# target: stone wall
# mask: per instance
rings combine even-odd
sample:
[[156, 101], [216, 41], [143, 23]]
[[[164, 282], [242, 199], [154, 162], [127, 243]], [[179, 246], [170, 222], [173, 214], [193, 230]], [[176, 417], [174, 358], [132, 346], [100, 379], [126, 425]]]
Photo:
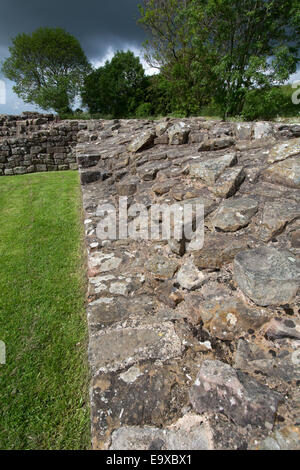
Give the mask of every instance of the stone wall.
[[0, 116], [0, 176], [15, 175], [38, 172], [70, 170], [76, 170], [78, 167], [76, 162], [75, 147], [77, 143], [77, 135], [80, 129], [87, 129], [87, 123], [78, 121], [60, 121], [52, 115], [43, 115], [31, 113], [27, 113], [20, 116], [10, 116], [4, 115]]
[[[275, 123], [228, 123], [196, 119], [149, 121], [127, 120], [90, 123], [91, 129], [79, 133], [77, 155], [82, 186], [88, 261], [88, 291], [89, 357], [92, 377], [91, 388], [92, 434], [94, 449], [130, 450], [281, 449], [299, 449], [300, 435], [300, 296], [300, 126]], [[127, 196], [128, 226], [137, 229], [141, 220], [147, 224], [154, 204], [177, 205], [179, 212], [188, 204], [204, 204], [204, 247], [195, 246], [193, 237], [184, 233], [181, 239], [157, 240], [145, 239], [142, 233], [116, 240], [108, 240], [98, 229], [108, 203], [118, 211], [120, 196]], [[136, 203], [144, 205], [141, 218], [134, 208]]]

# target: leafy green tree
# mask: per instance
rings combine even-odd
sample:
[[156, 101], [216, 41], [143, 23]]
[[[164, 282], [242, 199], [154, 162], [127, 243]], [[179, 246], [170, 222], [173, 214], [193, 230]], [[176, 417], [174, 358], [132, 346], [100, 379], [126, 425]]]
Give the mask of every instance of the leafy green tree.
[[141, 17], [139, 22], [146, 30], [148, 37], [145, 43], [145, 57], [150, 66], [159, 68], [162, 79], [158, 81], [159, 87], [165, 79], [165, 90], [168, 86], [171, 111], [188, 115], [196, 113], [209, 101], [209, 89], [211, 81], [210, 74], [211, 66], [210, 62], [211, 58], [205, 54], [201, 54], [194, 48], [190, 20], [190, 0], [145, 0], [143, 6], [140, 6]]
[[3, 62], [2, 71], [7, 78], [15, 82], [14, 92], [26, 102], [36, 104], [46, 110], [53, 109], [59, 113], [71, 111], [72, 104], [82, 85], [84, 77], [91, 69], [87, 59], [77, 39], [61, 28], [40, 28], [31, 34], [19, 34], [12, 41], [13, 45], [9, 48], [11, 56]]
[[104, 66], [94, 71], [86, 77], [83, 90], [81, 95], [83, 104], [88, 107], [91, 113], [100, 113], [104, 115], [111, 115], [114, 117], [126, 117], [132, 115], [141, 103], [146, 102], [145, 98], [147, 93], [148, 81], [141, 63], [139, 59], [130, 51], [125, 52], [121, 51], [116, 53], [112, 59], [111, 62], [107, 61]]
[[[267, 87], [284, 83], [296, 69], [298, 61], [299, 23], [299, 9], [292, 0], [145, 0], [141, 10], [141, 22], [149, 33], [149, 39], [146, 45], [146, 56], [149, 62], [155, 62], [173, 87], [176, 80], [182, 90], [183, 101], [178, 104], [184, 107], [189, 114], [207, 99], [212, 100], [222, 107], [224, 117], [241, 114], [248, 92], [259, 87]], [[190, 91], [189, 97], [186, 90]]]

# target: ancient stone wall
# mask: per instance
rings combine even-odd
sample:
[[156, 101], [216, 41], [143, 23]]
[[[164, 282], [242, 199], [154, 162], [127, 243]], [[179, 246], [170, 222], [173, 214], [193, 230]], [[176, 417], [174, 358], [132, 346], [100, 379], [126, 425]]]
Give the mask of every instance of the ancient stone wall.
[[21, 116], [10, 116], [4, 115], [0, 116], [0, 176], [25, 174], [29, 173], [50, 171], [73, 170], [77, 169], [76, 157], [74, 149], [77, 143], [77, 134], [81, 128], [87, 129], [87, 124], [83, 122], [73, 121], [60, 121], [52, 115], [44, 115], [28, 113]]
[[[300, 126], [296, 124], [267, 123], [231, 123], [198, 118], [188, 119], [89, 121], [56, 121], [50, 119], [46, 122], [29, 121], [22, 136], [16, 133], [18, 119], [12, 119], [10, 132], [4, 124], [1, 130], [12, 134], [0, 137], [0, 174], [14, 174], [33, 171], [79, 168], [82, 187], [88, 268], [87, 314], [89, 330], [89, 357], [91, 372], [91, 411], [93, 448], [117, 450], [290, 449], [300, 448], [300, 295]], [[180, 213], [188, 205], [203, 205], [204, 246], [196, 244], [192, 233], [162, 240], [146, 238], [139, 229], [158, 203], [168, 207], [176, 203]], [[104, 215], [103, 208], [110, 204], [108, 214], [120, 215], [120, 197], [127, 197], [128, 233], [111, 240], [98, 231]], [[129, 212], [137, 204], [142, 205], [143, 213]], [[132, 227], [136, 228], [134, 237], [129, 234]], [[196, 228], [197, 220], [193, 218], [191, 224]], [[161, 230], [163, 218], [156, 224]]]
[[[271, 123], [226, 123], [194, 118], [184, 120], [97, 122], [90, 131], [81, 131], [77, 148], [84, 203], [89, 284], [87, 313], [90, 333], [89, 356], [92, 376], [91, 399], [93, 447], [97, 449], [128, 450], [285, 449], [300, 448], [300, 319], [299, 310], [300, 262], [300, 126]], [[188, 204], [204, 204], [204, 245], [200, 247], [185, 233], [178, 239], [147, 239], [139, 228], [148, 220], [156, 204], [177, 205], [179, 213]], [[108, 239], [98, 230], [104, 216], [103, 207], [109, 208], [107, 223], [120, 215], [120, 196], [128, 198], [121, 212], [128, 211], [128, 233], [117, 239]], [[143, 205], [140, 214], [132, 211], [136, 204]], [[135, 238], [129, 231], [136, 227]], [[156, 223], [162, 228], [163, 218]]]

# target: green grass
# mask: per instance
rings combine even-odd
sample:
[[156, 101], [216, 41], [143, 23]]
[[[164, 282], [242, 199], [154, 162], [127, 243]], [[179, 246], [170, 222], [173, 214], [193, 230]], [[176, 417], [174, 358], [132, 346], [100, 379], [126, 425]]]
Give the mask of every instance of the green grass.
[[85, 449], [90, 447], [88, 387], [87, 340], [87, 329], [85, 311], [85, 286], [81, 194], [77, 172], [59, 172], [0, 178], [0, 339], [6, 343], [7, 356], [5, 365], [0, 366], [0, 449]]

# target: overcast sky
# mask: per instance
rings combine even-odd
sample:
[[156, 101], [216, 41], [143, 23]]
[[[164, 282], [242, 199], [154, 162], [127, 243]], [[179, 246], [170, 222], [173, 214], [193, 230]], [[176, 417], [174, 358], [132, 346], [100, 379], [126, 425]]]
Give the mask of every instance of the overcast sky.
[[[110, 59], [116, 50], [132, 50], [137, 55], [142, 55], [141, 47], [144, 39], [144, 33], [142, 28], [136, 24], [139, 17], [138, 5], [141, 0], [1, 0], [0, 7], [0, 61], [9, 56], [8, 48], [11, 43], [11, 39], [16, 35], [23, 32], [30, 33], [40, 26], [57, 27], [62, 27], [75, 36], [80, 42], [85, 52], [94, 65], [101, 65], [106, 59]], [[0, 94], [0, 113], [11, 113], [16, 114], [26, 110], [37, 109], [32, 106], [22, 102], [12, 91], [12, 84], [6, 81], [6, 105], [1, 104], [1, 90]]]
[[[136, 24], [139, 17], [138, 5], [141, 0], [1, 0], [0, 9], [0, 57], [1, 61], [9, 55], [8, 50], [12, 38], [19, 33], [25, 32], [30, 33], [40, 26], [57, 27], [62, 27], [77, 37], [91, 62], [95, 65], [100, 65], [107, 59], [111, 59], [116, 50], [131, 50], [137, 55], [142, 55], [141, 47], [144, 39], [144, 33], [142, 28]], [[12, 91], [12, 83], [6, 81], [6, 104], [1, 104], [1, 82], [0, 86], [0, 113], [7, 113], [18, 114], [25, 110], [38, 109], [21, 101]], [[147, 73], [153, 73], [152, 69], [147, 69], [147, 64], [143, 63]], [[300, 73], [291, 78], [300, 80]]]

